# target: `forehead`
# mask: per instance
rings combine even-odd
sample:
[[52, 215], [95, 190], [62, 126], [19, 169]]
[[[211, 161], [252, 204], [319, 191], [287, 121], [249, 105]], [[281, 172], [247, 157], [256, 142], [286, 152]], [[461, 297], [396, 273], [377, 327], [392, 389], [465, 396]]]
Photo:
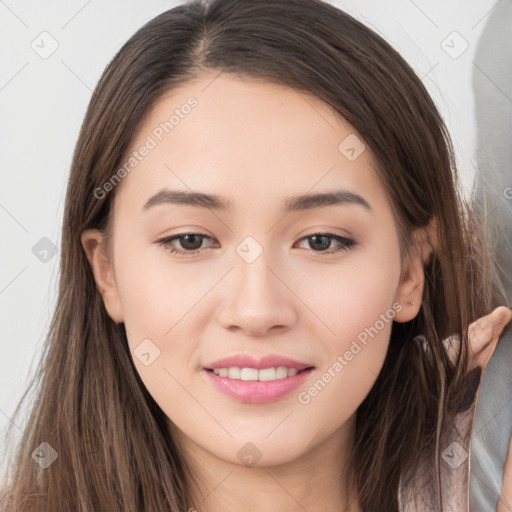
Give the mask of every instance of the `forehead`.
[[243, 207], [268, 205], [285, 197], [341, 187], [382, 198], [383, 194], [372, 154], [355, 130], [332, 107], [316, 97], [282, 85], [225, 74], [203, 76], [163, 94], [141, 122], [124, 160], [129, 170], [117, 190], [121, 202], [128, 202], [140, 211], [149, 197], [163, 188], [207, 192], [225, 197], [237, 212]]

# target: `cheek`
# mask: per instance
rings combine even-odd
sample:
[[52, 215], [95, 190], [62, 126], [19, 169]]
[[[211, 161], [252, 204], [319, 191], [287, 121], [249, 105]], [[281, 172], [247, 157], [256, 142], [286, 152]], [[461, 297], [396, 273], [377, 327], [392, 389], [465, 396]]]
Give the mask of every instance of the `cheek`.
[[381, 370], [387, 353], [393, 318], [395, 313], [389, 302], [387, 294], [383, 293], [380, 297], [374, 296], [370, 300], [364, 295], [353, 295], [344, 302], [346, 309], [339, 314], [338, 321], [334, 325], [335, 334], [324, 338], [323, 347], [326, 353], [326, 360], [316, 372], [315, 379], [299, 392], [298, 402], [304, 406], [305, 422], [316, 423], [316, 419], [319, 415], [324, 419], [318, 427], [323, 434], [328, 435], [349, 419], [357, 410], [372, 388]]
[[398, 248], [382, 246], [375, 251], [361, 252], [357, 257], [351, 258], [337, 267], [335, 272], [326, 268], [315, 274], [316, 287], [310, 286], [311, 291], [308, 297], [308, 304], [322, 320], [322, 325], [317, 334], [321, 332], [323, 340], [322, 346], [327, 355], [313, 387], [305, 390], [302, 403], [316, 401], [316, 406], [328, 408], [333, 403], [338, 404], [335, 421], [343, 420], [346, 414], [354, 412], [369, 392], [381, 369], [387, 352], [392, 325], [397, 309], [395, 302], [395, 295], [400, 275], [400, 264]]
[[[119, 259], [116, 266], [116, 274], [130, 353], [140, 377], [154, 398], [158, 400], [162, 392], [172, 395], [175, 389], [177, 397], [182, 390], [168, 373], [185, 382], [188, 373], [193, 367], [197, 333], [200, 324], [197, 320], [197, 314], [202, 311], [201, 299], [212, 286], [212, 272], [203, 279], [194, 272], [193, 267], [184, 265], [182, 271], [175, 265], [170, 265], [166, 258], [165, 250], [134, 246], [128, 247], [128, 243], [122, 247], [127, 256]], [[142, 355], [149, 353], [149, 357]]]
[[[299, 281], [298, 294], [319, 320], [319, 332], [339, 350], [343, 349], [362, 332], [371, 327], [378, 321], [378, 330], [384, 330], [380, 320], [382, 313], [394, 317], [393, 310], [389, 311], [394, 302], [400, 276], [400, 263], [398, 247], [381, 244], [370, 250], [362, 249], [347, 256], [335, 265], [316, 266], [314, 271], [304, 273]], [[391, 322], [387, 321], [385, 326], [390, 326]]]
[[165, 275], [166, 268], [160, 264], [149, 264], [141, 255], [130, 258], [124, 258], [116, 272], [118, 277], [120, 298], [122, 305], [129, 349], [136, 371], [150, 394], [164, 411], [171, 410], [171, 404], [186, 404], [180, 381], [185, 383], [188, 370], [187, 362], [192, 360], [191, 355], [194, 349], [193, 343], [189, 343], [186, 330], [190, 328], [189, 313], [193, 304], [198, 301], [198, 293], [183, 286], [182, 278]]
[[183, 318], [199, 300], [204, 292], [204, 288], [193, 275], [171, 267], [166, 260], [165, 250], [161, 248], [134, 247], [124, 247], [128, 256], [121, 258], [116, 267], [116, 273], [120, 298], [127, 330], [138, 337], [153, 337], [159, 340], [165, 340], [172, 335], [173, 326]]
[[175, 291], [172, 287], [166, 287], [160, 276], [157, 268], [138, 261], [135, 257], [132, 261], [125, 259], [119, 269], [119, 283], [118, 287], [123, 311], [126, 330], [136, 336], [160, 338], [170, 327], [170, 323], [168, 303], [174, 302], [177, 298], [172, 296]]

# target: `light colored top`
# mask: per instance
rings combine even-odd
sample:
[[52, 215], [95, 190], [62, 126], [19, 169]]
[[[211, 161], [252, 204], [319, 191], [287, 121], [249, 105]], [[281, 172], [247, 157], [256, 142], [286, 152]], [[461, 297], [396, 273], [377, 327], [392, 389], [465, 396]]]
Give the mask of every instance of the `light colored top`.
[[[474, 361], [476, 365], [467, 375], [465, 396], [452, 423], [442, 422], [439, 453], [433, 453], [429, 460], [419, 463], [413, 479], [407, 486], [400, 482], [399, 493], [399, 512], [495, 512], [502, 487], [503, 472], [512, 430], [512, 327], [511, 314], [506, 321], [509, 325], [502, 331], [505, 324], [488, 326], [472, 337], [470, 327], [470, 343], [476, 354]], [[440, 474], [436, 476], [435, 467], [436, 455], [439, 459]], [[494, 353], [492, 363], [488, 363]], [[489, 319], [490, 315], [479, 320]]]

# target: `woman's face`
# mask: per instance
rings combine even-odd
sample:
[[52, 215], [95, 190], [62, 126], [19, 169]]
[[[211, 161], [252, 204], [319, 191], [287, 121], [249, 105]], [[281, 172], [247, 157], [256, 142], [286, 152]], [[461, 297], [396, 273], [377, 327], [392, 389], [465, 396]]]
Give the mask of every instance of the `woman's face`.
[[[347, 436], [357, 408], [373, 386], [385, 358], [393, 320], [406, 321], [417, 315], [422, 287], [412, 263], [401, 267], [398, 235], [390, 204], [374, 168], [371, 152], [354, 130], [319, 99], [282, 86], [220, 74], [207, 76], [165, 94], [146, 116], [131, 146], [121, 181], [115, 188], [112, 259], [106, 266], [91, 242], [100, 238], [95, 230], [84, 232], [82, 239], [101, 289], [107, 310], [114, 321], [124, 322], [134, 364], [146, 388], [170, 420], [169, 427], [174, 436], [201, 451], [236, 464], [274, 465], [296, 459], [337, 436]], [[235, 360], [216, 365], [230, 370], [219, 370], [219, 376], [210, 371], [217, 360], [244, 355], [257, 361]], [[192, 193], [216, 197], [192, 200]], [[310, 369], [293, 376], [293, 367]], [[286, 368], [256, 372], [259, 361], [262, 368]], [[112, 192], [107, 184], [96, 195]], [[164, 246], [160, 240], [176, 236]]]

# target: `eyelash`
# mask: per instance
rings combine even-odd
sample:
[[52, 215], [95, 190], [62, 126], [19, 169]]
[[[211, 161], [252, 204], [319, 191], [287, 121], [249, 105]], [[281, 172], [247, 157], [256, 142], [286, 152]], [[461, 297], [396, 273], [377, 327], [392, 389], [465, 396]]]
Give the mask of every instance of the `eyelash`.
[[[346, 251], [358, 244], [355, 240], [331, 233], [325, 233], [321, 232], [319, 233], [314, 233], [301, 238], [299, 241], [315, 237], [316, 236], [320, 236], [334, 239], [340, 243], [340, 246], [336, 249], [332, 251], [319, 251], [309, 250], [308, 252], [315, 254], [323, 254], [332, 255], [341, 251]], [[202, 239], [210, 239], [213, 237], [199, 233], [185, 233], [163, 238], [156, 241], [156, 243], [163, 246], [171, 253], [181, 255], [196, 255], [201, 249], [192, 250], [187, 251], [174, 248], [170, 248], [170, 244], [174, 241], [191, 235], [202, 237]]]

